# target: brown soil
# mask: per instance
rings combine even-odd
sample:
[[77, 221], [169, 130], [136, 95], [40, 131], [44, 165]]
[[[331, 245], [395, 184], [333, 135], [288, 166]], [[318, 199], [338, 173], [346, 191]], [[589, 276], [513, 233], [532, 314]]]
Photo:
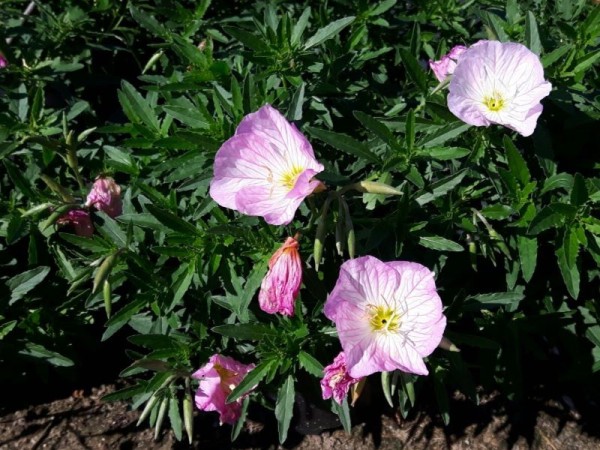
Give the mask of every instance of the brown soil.
[[[239, 439], [232, 446], [229, 442], [229, 428], [215, 426], [213, 414], [196, 414], [194, 446], [176, 440], [171, 431], [162, 431], [158, 441], [154, 440], [153, 431], [145, 424], [138, 428], [136, 424], [139, 412], [131, 410], [126, 402], [104, 403], [99, 398], [113, 390], [115, 386], [103, 386], [86, 395], [81, 391], [75, 391], [70, 397], [12, 412], [0, 417], [0, 450], [53, 449], [129, 450], [140, 449], [222, 449], [233, 448], [346, 450], [399, 449], [424, 450], [450, 449], [455, 450], [531, 449], [550, 450], [575, 449], [600, 449], [600, 438], [586, 434], [588, 424], [579, 414], [557, 402], [533, 403], [512, 413], [502, 404], [498, 395], [489, 396], [477, 407], [457, 397], [452, 404], [452, 424], [448, 427], [441, 426], [435, 413], [420, 412], [408, 420], [392, 415], [372, 416], [354, 427], [350, 436], [342, 430], [327, 431], [320, 434], [303, 436], [293, 431], [286, 447], [278, 445], [276, 439], [276, 428], [273, 424], [265, 425], [255, 421], [248, 421]], [[590, 429], [595, 429], [592, 421]]]

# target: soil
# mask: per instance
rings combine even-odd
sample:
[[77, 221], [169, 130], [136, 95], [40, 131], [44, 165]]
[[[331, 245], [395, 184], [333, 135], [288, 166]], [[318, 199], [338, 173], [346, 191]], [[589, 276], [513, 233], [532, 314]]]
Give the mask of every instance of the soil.
[[231, 445], [229, 441], [230, 427], [217, 425], [215, 413], [201, 413], [196, 410], [194, 443], [191, 447], [185, 442], [177, 442], [171, 430], [163, 430], [156, 441], [153, 432], [146, 424], [136, 427], [139, 412], [131, 410], [127, 402], [106, 403], [101, 401], [102, 396], [117, 389], [114, 385], [104, 385], [89, 392], [75, 391], [69, 397], [4, 413], [0, 418], [0, 450], [53, 449], [129, 450], [142, 449], [264, 449], [337, 450], [448, 449], [457, 450], [530, 449], [551, 450], [574, 449], [600, 449], [600, 440], [592, 413], [584, 415], [575, 410], [569, 397], [559, 401], [529, 402], [516, 408], [497, 394], [484, 396], [478, 407], [457, 395], [452, 401], [452, 423], [445, 427], [435, 412], [423, 410], [404, 420], [390, 409], [383, 415], [369, 413], [369, 408], [363, 408], [364, 417], [356, 422], [351, 434], [347, 434], [340, 428], [311, 435], [306, 433], [311, 428], [305, 423], [294, 423], [285, 447], [278, 444], [276, 424], [268, 421], [257, 421], [252, 412], [238, 440]]

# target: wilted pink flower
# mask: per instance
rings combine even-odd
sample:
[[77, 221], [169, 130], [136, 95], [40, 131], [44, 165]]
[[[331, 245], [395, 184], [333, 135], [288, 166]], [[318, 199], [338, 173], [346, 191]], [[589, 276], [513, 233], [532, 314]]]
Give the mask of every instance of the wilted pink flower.
[[87, 197], [86, 204], [88, 207], [93, 206], [98, 210], [105, 212], [108, 215], [113, 218], [122, 214], [121, 187], [110, 177], [98, 177], [95, 181]]
[[69, 211], [65, 214], [58, 218], [56, 223], [60, 225], [65, 225], [69, 224], [73, 226], [76, 234], [80, 236], [91, 237], [94, 232], [94, 228], [90, 217], [89, 212], [79, 209], [75, 209]]
[[492, 124], [500, 124], [516, 131], [525, 137], [532, 134], [543, 108], [540, 101], [550, 93], [552, 85], [544, 79], [544, 72], [539, 57], [522, 44], [483, 40], [475, 44], [462, 53], [455, 69], [449, 85], [448, 106], [451, 112], [466, 123], [477, 126], [488, 126]]
[[429, 60], [429, 65], [431, 69], [436, 77], [440, 82], [444, 81], [448, 76], [453, 74], [455, 68], [459, 57], [467, 48], [467, 47], [461, 45], [457, 45], [452, 48], [447, 54], [442, 57], [439, 61]]
[[225, 142], [216, 154], [214, 166], [214, 177], [210, 185], [210, 195], [221, 206], [233, 209], [250, 216], [262, 216], [269, 223], [275, 225], [283, 225], [291, 222], [297, 209], [304, 198], [313, 192], [320, 182], [312, 178], [325, 168], [316, 161], [312, 147], [305, 137], [275, 109], [269, 105], [265, 105], [256, 112], [248, 115], [241, 121], [234, 136]]
[[280, 313], [291, 317], [294, 313], [294, 302], [299, 292], [302, 280], [302, 263], [299, 252], [299, 246], [298, 241], [294, 238], [288, 237], [284, 243], [272, 256], [269, 261], [269, 270], [263, 280], [259, 294], [259, 303], [262, 310], [268, 313]]
[[321, 384], [323, 399], [328, 399], [333, 396], [334, 400], [339, 404], [342, 404], [351, 386], [359, 382], [360, 378], [354, 378], [349, 375], [346, 364], [344, 352], [340, 352], [336, 357], [332, 363], [324, 368], [324, 376], [320, 383]]
[[216, 354], [211, 356], [207, 364], [194, 373], [192, 377], [200, 380], [199, 386], [195, 396], [195, 401], [196, 405], [200, 410], [207, 411], [219, 411], [221, 424], [225, 423], [232, 424], [238, 420], [241, 414], [242, 398], [230, 403], [226, 403], [226, 399], [233, 390], [244, 379], [245, 375], [254, 368], [254, 364], [246, 365], [239, 362], [229, 357]]
[[0, 69], [4, 68], [8, 66], [8, 61], [2, 53], [0, 53]]
[[370, 255], [347, 261], [341, 266], [339, 278], [324, 307], [324, 314], [335, 323], [346, 360], [349, 376], [359, 378], [375, 372], [398, 370], [423, 375], [429, 373], [422, 359], [432, 353], [441, 340], [447, 320], [442, 313], [442, 303], [437, 293], [432, 272], [420, 264], [403, 261], [383, 262]]

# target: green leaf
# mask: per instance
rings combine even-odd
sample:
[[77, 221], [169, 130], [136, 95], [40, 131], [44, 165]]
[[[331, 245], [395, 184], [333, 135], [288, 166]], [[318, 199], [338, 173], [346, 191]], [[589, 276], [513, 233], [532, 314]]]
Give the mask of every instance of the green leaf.
[[583, 205], [588, 201], [589, 197], [585, 179], [580, 173], [576, 173], [573, 180], [573, 186], [571, 191], [570, 200], [571, 205], [578, 207]]
[[406, 49], [399, 49], [400, 55], [403, 62], [408, 75], [423, 93], [427, 92], [427, 77], [416, 58]]
[[7, 335], [15, 328], [17, 324], [17, 320], [11, 320], [0, 325], [0, 340], [1, 340]]
[[453, 122], [439, 129], [431, 134], [426, 135], [418, 144], [419, 147], [434, 147], [439, 146], [452, 139], [458, 136], [471, 127], [471, 125], [461, 122]]
[[380, 164], [379, 158], [370, 151], [368, 145], [358, 141], [345, 134], [338, 133], [311, 127], [307, 127], [306, 130], [314, 137], [326, 143], [339, 150], [370, 162]]
[[21, 299], [29, 292], [43, 281], [50, 271], [50, 267], [46, 266], [40, 266], [10, 278], [6, 283], [7, 287], [11, 290], [11, 297], [9, 302], [9, 306], [16, 301]]
[[142, 11], [131, 4], [129, 4], [128, 8], [134, 20], [156, 36], [165, 37], [169, 35], [168, 30], [156, 20], [153, 16], [146, 12]]
[[137, 313], [148, 303], [148, 298], [140, 297], [129, 303], [110, 318], [106, 325], [106, 329], [100, 341], [105, 341], [117, 331], [130, 321], [133, 315]]
[[545, 180], [542, 188], [541, 193], [542, 194], [549, 192], [556, 189], [563, 188], [570, 191], [573, 185], [574, 180], [572, 175], [567, 173], [560, 173], [551, 176]]
[[[482, 307], [492, 305], [498, 306], [505, 305], [516, 305], [525, 297], [524, 294], [517, 292], [496, 292], [492, 293], [480, 294], [468, 297], [468, 301], [472, 304], [475, 302], [481, 304]], [[467, 308], [467, 305], [466, 304], [464, 308], [471, 309], [473, 308]]]
[[368, 15], [371, 16], [375, 16], [380, 15], [392, 8], [397, 2], [397, 0], [384, 0], [372, 9], [369, 11]]
[[422, 206], [447, 193], [459, 185], [468, 172], [464, 169], [454, 174], [433, 183], [426, 190], [427, 192], [420, 191], [416, 194], [421, 194], [414, 200]]
[[258, 52], [265, 52], [270, 50], [268, 44], [263, 41], [257, 36], [247, 31], [243, 30], [239, 28], [231, 27], [223, 27], [224, 31], [232, 36], [243, 44], [247, 47]]
[[433, 373], [434, 390], [439, 410], [445, 425], [448, 425], [450, 421], [449, 403], [447, 391], [444, 385], [441, 372], [443, 369], [438, 367]]
[[186, 125], [187, 125], [193, 129], [209, 130], [210, 125], [203, 114], [197, 109], [190, 108], [185, 106], [173, 105], [166, 105], [162, 107], [164, 111], [175, 119]]
[[405, 130], [405, 142], [407, 150], [411, 152], [414, 146], [415, 142], [415, 113], [414, 109], [411, 109], [408, 114], [406, 119]]
[[360, 111], [354, 111], [353, 114], [356, 118], [356, 119], [360, 121], [362, 125], [374, 134], [391, 148], [394, 149], [399, 149], [400, 145], [389, 129], [385, 124], [370, 116]]
[[504, 135], [503, 140], [504, 146], [506, 150], [506, 153], [509, 169], [515, 178], [520, 182], [521, 186], [526, 186], [531, 179], [531, 174], [524, 159], [507, 135]]
[[527, 233], [530, 234], [536, 235], [550, 228], [555, 228], [563, 225], [566, 219], [571, 219], [576, 214], [577, 209], [570, 205], [559, 203], [552, 203], [545, 207], [535, 216], [530, 225]]
[[286, 380], [279, 390], [275, 410], [275, 415], [278, 422], [279, 441], [281, 445], [286, 441], [289, 427], [293, 414], [293, 408], [295, 400], [295, 393], [294, 380], [292, 375], [288, 375]]
[[572, 71], [575, 75], [586, 70], [596, 63], [597, 60], [600, 59], [600, 48], [589, 53], [582, 57], [577, 60], [576, 65]]
[[459, 252], [464, 251], [464, 248], [459, 244], [451, 240], [444, 238], [440, 236], [432, 235], [419, 235], [419, 244], [424, 247], [440, 251], [444, 251]]
[[128, 82], [123, 80], [121, 84], [121, 90], [118, 91], [118, 97], [125, 113], [133, 123], [143, 123], [156, 134], [160, 134], [160, 129], [157, 117], [155, 116], [154, 112], [144, 97]]
[[309, 373], [317, 377], [323, 377], [323, 367], [321, 363], [312, 356], [304, 351], [300, 351], [298, 355], [298, 359], [301, 367], [302, 367]]
[[542, 48], [541, 42], [538, 29], [537, 23], [535, 17], [531, 11], [528, 11], [526, 16], [525, 27], [525, 42], [527, 47], [534, 53], [539, 56], [541, 54]]
[[115, 220], [102, 211], [96, 211], [95, 215], [101, 219], [101, 223], [98, 225], [98, 229], [103, 236], [117, 247], [120, 248], [125, 248], [127, 245], [127, 238], [126, 234]]
[[32, 200], [36, 198], [36, 194], [33, 189], [29, 180], [24, 176], [23, 171], [10, 161], [7, 159], [5, 159], [2, 161], [11, 180], [20, 192], [27, 197]]
[[140, 385], [130, 386], [108, 394], [100, 398], [104, 402], [109, 402], [114, 401], [125, 400], [145, 392], [145, 386], [142, 384], [138, 384]]
[[481, 213], [484, 217], [492, 219], [505, 219], [516, 212], [510, 207], [506, 205], [495, 204], [486, 207], [481, 210]]
[[332, 38], [338, 34], [356, 18], [354, 16], [350, 16], [335, 21], [320, 29], [304, 43], [304, 50], [307, 50], [328, 40]]
[[470, 154], [471, 150], [466, 148], [458, 147], [432, 147], [421, 150], [416, 154], [419, 156], [426, 156], [434, 159], [441, 160], [449, 160], [461, 158], [466, 156]]
[[240, 383], [229, 395], [226, 400], [227, 404], [235, 401], [242, 396], [255, 387], [265, 376], [274, 364], [278, 364], [276, 360], [268, 360], [261, 363], [246, 375]]
[[34, 358], [42, 360], [54, 366], [61, 367], [71, 367], [75, 364], [71, 359], [59, 353], [49, 350], [43, 346], [39, 344], [29, 342], [25, 344], [25, 349], [19, 351], [19, 354], [25, 355]]
[[103, 239], [98, 236], [94, 235], [90, 237], [84, 237], [68, 233], [59, 233], [59, 236], [66, 241], [75, 245], [82, 249], [89, 250], [93, 252], [106, 252], [112, 248], [110, 244]]
[[538, 242], [536, 237], [530, 237], [519, 235], [517, 238], [517, 245], [519, 256], [519, 260], [524, 280], [528, 283], [534, 274], [537, 262], [538, 246]]
[[580, 287], [580, 275], [577, 263], [579, 248], [579, 242], [576, 233], [573, 229], [567, 228], [558, 240], [556, 244], [556, 254], [560, 270], [565, 284], [569, 293], [574, 299], [578, 298]]
[[177, 440], [177, 441], [181, 441], [183, 433], [183, 423], [179, 407], [179, 402], [177, 398], [173, 397], [169, 399], [169, 404], [168, 415], [171, 426]]
[[267, 336], [277, 336], [277, 331], [265, 325], [259, 324], [245, 323], [243, 324], [236, 324], [220, 325], [212, 328], [211, 331], [225, 336], [243, 340], [260, 340]]
[[573, 48], [573, 44], [565, 44], [555, 49], [551, 52], [544, 55], [541, 60], [544, 68], [550, 67], [556, 62], [560, 60], [562, 61], [562, 57]]
[[299, 43], [302, 35], [307, 26], [311, 11], [311, 7], [306, 7], [300, 17], [294, 26], [292, 30], [290, 42], [291, 46], [294, 47]]
[[287, 116], [290, 121], [298, 121], [302, 119], [302, 111], [304, 100], [305, 91], [306, 83], [302, 82], [295, 92], [292, 98], [288, 109]]
[[495, 14], [490, 12], [483, 12], [482, 16], [484, 20], [487, 24], [487, 28], [488, 34], [492, 40], [498, 40], [502, 42], [506, 42], [509, 41], [509, 37], [504, 30], [505, 22], [499, 17]]
[[189, 288], [191, 284], [194, 275], [196, 271], [196, 267], [195, 260], [193, 260], [185, 264], [186, 268], [179, 273], [179, 275], [171, 287], [173, 294], [173, 299], [171, 305], [170, 310], [179, 303]]
[[183, 234], [195, 236], [201, 236], [202, 232], [193, 225], [177, 216], [169, 211], [160, 208], [152, 204], [146, 204], [146, 208], [158, 221], [172, 230]]
[[332, 409], [338, 416], [340, 421], [343, 426], [346, 433], [351, 433], [351, 420], [348, 402], [347, 397], [345, 397], [342, 404], [338, 404], [335, 400], [332, 400]]

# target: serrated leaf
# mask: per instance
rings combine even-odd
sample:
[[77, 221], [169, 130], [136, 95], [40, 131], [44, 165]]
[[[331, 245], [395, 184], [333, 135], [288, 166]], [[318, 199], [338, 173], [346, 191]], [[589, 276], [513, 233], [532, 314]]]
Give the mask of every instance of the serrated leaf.
[[118, 98], [128, 118], [134, 123], [142, 123], [152, 130], [156, 134], [160, 134], [160, 129], [157, 117], [145, 98], [128, 82], [123, 80], [121, 84], [121, 90], [118, 91]]
[[459, 244], [451, 240], [444, 238], [440, 236], [432, 235], [419, 235], [419, 244], [424, 247], [440, 251], [444, 251], [459, 252], [464, 251], [464, 248]]
[[439, 146], [463, 133], [471, 127], [471, 125], [461, 122], [454, 122], [438, 129], [434, 132], [422, 138], [417, 145], [426, 148]]
[[506, 150], [506, 153], [509, 169], [513, 176], [520, 182], [521, 186], [526, 186], [531, 179], [531, 174], [523, 157], [507, 135], [504, 135], [503, 140], [504, 146]]
[[11, 290], [11, 297], [9, 303], [9, 305], [22, 298], [44, 280], [50, 271], [50, 267], [46, 266], [40, 266], [33, 269], [26, 271], [11, 278], [6, 282], [7, 287]]
[[278, 392], [277, 400], [275, 408], [275, 415], [278, 422], [279, 441], [281, 445], [286, 441], [289, 427], [293, 414], [293, 408], [295, 400], [295, 389], [293, 375], [288, 375], [287, 379], [281, 387]]
[[544, 182], [541, 192], [543, 194], [551, 191], [556, 189], [563, 188], [570, 191], [572, 187], [573, 183], [573, 175], [566, 173], [561, 173], [548, 177]]
[[401, 49], [399, 50], [402, 61], [403, 62], [408, 75], [418, 87], [420, 91], [424, 93], [427, 92], [427, 77], [416, 58], [406, 49]]
[[236, 324], [220, 325], [212, 328], [211, 331], [225, 336], [243, 340], [260, 340], [267, 336], [276, 336], [278, 331], [265, 325], [259, 324], [243, 323], [245, 324]]
[[361, 142], [357, 141], [348, 135], [311, 127], [307, 127], [306, 130], [314, 137], [328, 144], [337, 149], [370, 162], [380, 164], [379, 158], [370, 151], [368, 145]]
[[202, 236], [202, 232], [193, 225], [177, 216], [171, 212], [160, 208], [152, 204], [147, 204], [146, 209], [161, 223], [172, 230], [184, 234], [194, 236]]
[[261, 363], [248, 373], [240, 383], [229, 395], [226, 400], [227, 404], [235, 401], [255, 387], [265, 376], [274, 364], [278, 364], [276, 360], [268, 360]]
[[300, 351], [298, 355], [298, 359], [301, 367], [302, 367], [308, 372], [313, 375], [317, 377], [323, 377], [323, 367], [321, 363], [312, 356], [304, 351]]
[[529, 282], [534, 274], [537, 262], [538, 246], [538, 242], [536, 237], [530, 237], [519, 235], [517, 238], [517, 245], [519, 256], [519, 260], [523, 277], [526, 282]]
[[467, 171], [463, 169], [456, 173], [433, 183], [429, 186], [424, 193], [418, 192], [419, 196], [414, 200], [422, 206], [447, 193], [459, 185], [466, 175]]
[[530, 225], [527, 233], [536, 235], [550, 228], [558, 227], [564, 224], [565, 220], [573, 217], [577, 211], [573, 206], [561, 203], [553, 203], [543, 208], [536, 216], [535, 216]]
[[573, 180], [573, 185], [570, 196], [570, 201], [571, 205], [578, 207], [582, 205], [589, 200], [589, 196], [586, 184], [585, 179], [580, 173], [576, 173]]
[[580, 274], [577, 265], [577, 260], [579, 248], [579, 242], [575, 232], [571, 229], [566, 229], [557, 243], [556, 254], [559, 267], [565, 284], [569, 293], [574, 299], [578, 298], [580, 287]]
[[328, 40], [334, 37], [342, 31], [347, 26], [354, 21], [355, 17], [354, 16], [350, 16], [335, 21], [320, 29], [304, 43], [304, 50], [307, 50]]
[[541, 42], [538, 29], [537, 23], [535, 17], [531, 11], [528, 11], [526, 16], [525, 25], [525, 42], [527, 47], [534, 53], [539, 56], [541, 54], [542, 48]]

